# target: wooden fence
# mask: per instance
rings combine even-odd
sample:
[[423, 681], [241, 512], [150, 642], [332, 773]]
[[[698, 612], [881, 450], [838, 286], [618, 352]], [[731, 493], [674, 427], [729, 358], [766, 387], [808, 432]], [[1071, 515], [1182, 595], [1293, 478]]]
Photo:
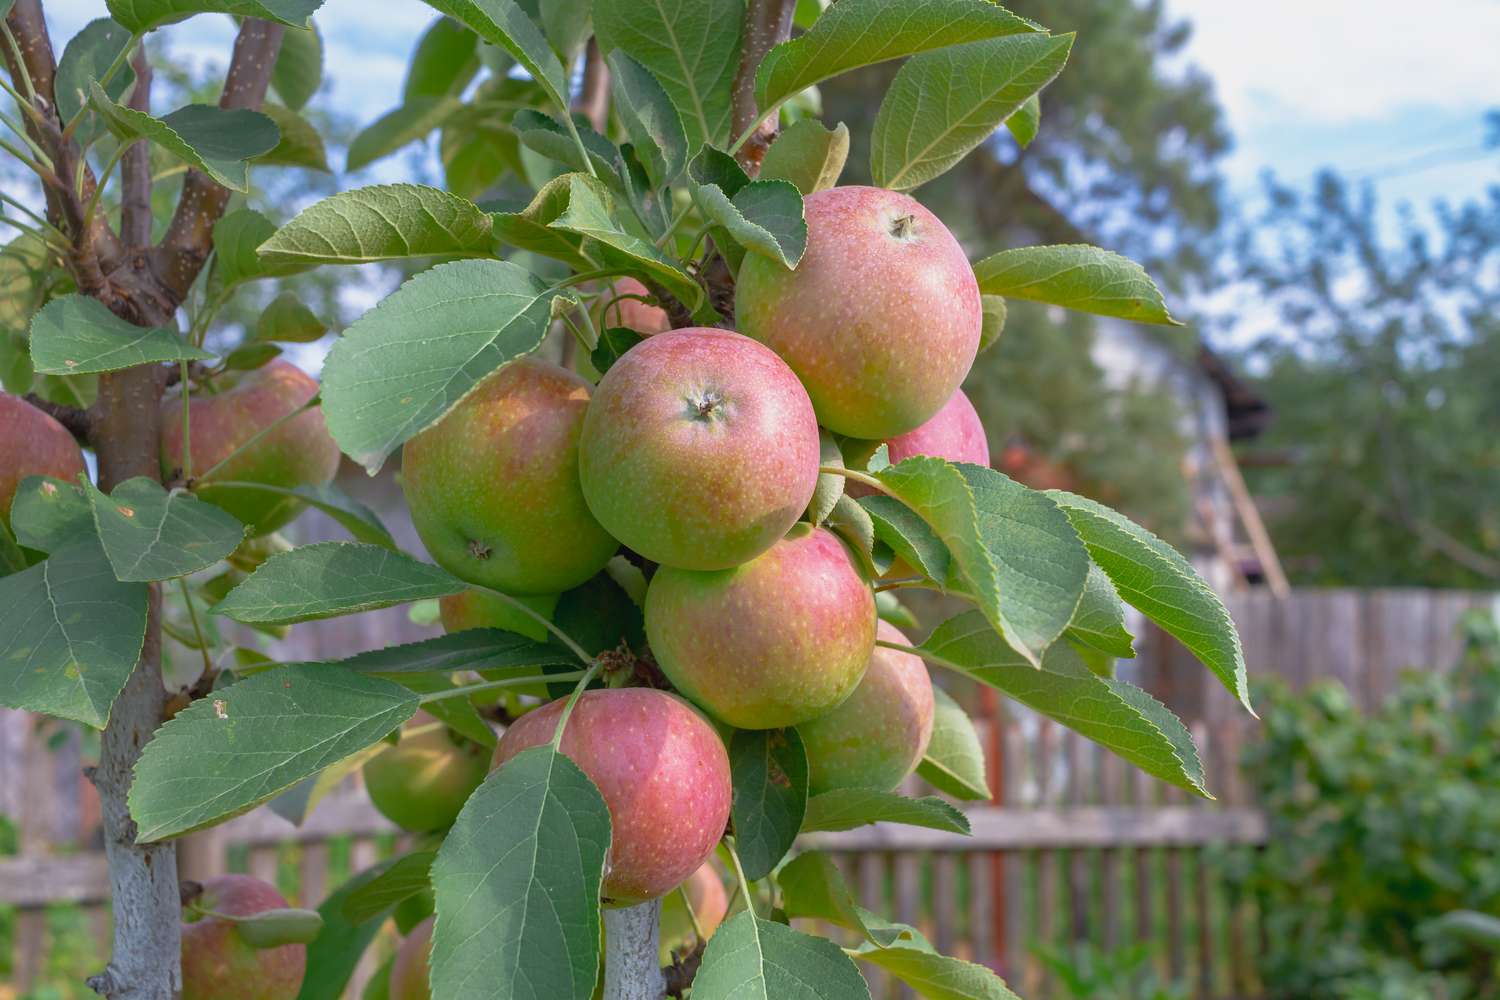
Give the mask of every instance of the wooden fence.
[[[1107, 950], [1140, 943], [1157, 973], [1201, 1000], [1257, 997], [1258, 915], [1228, 893], [1218, 856], [1227, 848], [1262, 843], [1266, 830], [1233, 763], [1254, 729], [1204, 677], [1208, 674], [1159, 635], [1145, 635], [1134, 677], [1191, 719], [1215, 802], [1201, 802], [1148, 778], [1074, 734], [1026, 712], [1007, 713], [985, 692], [966, 692], [986, 751], [997, 805], [971, 809], [972, 838], [902, 827], [876, 827], [806, 838], [834, 854], [868, 909], [917, 925], [941, 950], [1000, 969], [1020, 994], [1033, 1000], [1065, 997], [1037, 952], [1085, 941]], [[47, 739], [56, 726], [0, 710], [0, 811], [20, 819], [20, 856], [0, 859], [0, 922], [12, 918], [10, 993], [0, 976], [0, 1000], [24, 994], [50, 960], [60, 904], [74, 906], [70, 934], [95, 940], [101, 959], [108, 943], [107, 874], [93, 842], [98, 810], [79, 775], [77, 739]], [[1281, 674], [1297, 684], [1323, 675], [1343, 679], [1364, 705], [1379, 700], [1403, 666], [1448, 667], [1458, 654], [1455, 626], [1463, 612], [1493, 605], [1494, 595], [1427, 591], [1303, 591], [1280, 603], [1259, 592], [1232, 595], [1227, 602], [1243, 634], [1251, 675]], [[221, 827], [206, 862], [268, 877], [300, 905], [316, 905], [343, 877], [402, 847], [400, 839], [354, 788], [325, 802], [300, 829], [261, 809]], [[353, 619], [299, 627], [299, 654], [345, 655], [365, 646], [413, 637], [406, 619], [388, 615], [356, 633]], [[356, 983], [369, 976], [394, 942], [387, 936], [361, 966]], [[876, 974], [871, 981], [876, 1000], [910, 995]]]

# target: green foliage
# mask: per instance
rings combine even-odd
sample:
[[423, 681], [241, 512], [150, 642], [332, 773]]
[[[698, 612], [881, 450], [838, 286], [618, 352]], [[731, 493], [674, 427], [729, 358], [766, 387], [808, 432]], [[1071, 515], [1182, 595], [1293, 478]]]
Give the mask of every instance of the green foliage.
[[212, 355], [183, 341], [177, 331], [164, 328], [142, 328], [117, 317], [97, 299], [79, 295], [67, 295], [52, 300], [37, 313], [31, 323], [31, 362], [38, 373], [73, 374], [113, 371], [157, 361], [198, 360], [211, 359]]
[[899, 823], [967, 835], [970, 828], [966, 815], [938, 797], [911, 798], [896, 793], [866, 788], [832, 789], [811, 797], [808, 801], [806, 817], [802, 824], [803, 832], [847, 830], [879, 822]]
[[1277, 685], [1267, 691], [1264, 739], [1248, 748], [1242, 766], [1270, 820], [1270, 838], [1264, 851], [1239, 856], [1238, 887], [1257, 901], [1266, 921], [1269, 950], [1260, 960], [1260, 972], [1274, 995], [1349, 998], [1444, 995], [1459, 1000], [1491, 996], [1500, 985], [1491, 949], [1482, 943], [1454, 941], [1442, 931], [1456, 909], [1500, 916], [1500, 634], [1492, 618], [1474, 616], [1466, 622], [1466, 652], [1451, 673], [1438, 666], [1405, 675], [1389, 701], [1366, 716], [1359, 713], [1342, 687], [1325, 682], [1298, 696]]
[[918, 775], [939, 790], [962, 800], [989, 800], [990, 794], [985, 772], [984, 753], [972, 722], [958, 703], [942, 688], [933, 686], [935, 705], [932, 735], [924, 757], [918, 768]]
[[287, 624], [366, 611], [427, 598], [442, 597], [462, 590], [465, 585], [442, 569], [383, 546], [337, 542], [320, 542], [277, 553], [209, 611], [244, 622]]
[[733, 793], [731, 814], [736, 834], [735, 842], [747, 879], [758, 880], [769, 874], [786, 855], [804, 824], [804, 816], [808, 807], [808, 760], [802, 741], [795, 729], [780, 730], [736, 731], [729, 746]]
[[1186, 1000], [1191, 995], [1185, 987], [1163, 982], [1152, 966], [1149, 944], [1138, 944], [1107, 951], [1084, 943], [1067, 950], [1056, 948], [1036, 948], [1037, 956], [1057, 978], [1071, 1000]]
[[833, 941], [806, 935], [781, 924], [759, 918], [752, 910], [745, 910], [719, 928], [710, 942], [694, 982], [694, 998], [701, 1000], [869, 1000], [869, 989], [853, 963]]

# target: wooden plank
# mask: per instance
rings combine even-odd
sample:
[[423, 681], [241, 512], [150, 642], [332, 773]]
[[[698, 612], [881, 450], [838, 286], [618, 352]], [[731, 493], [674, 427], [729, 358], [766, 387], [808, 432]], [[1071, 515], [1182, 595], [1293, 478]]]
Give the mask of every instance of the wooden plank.
[[105, 902], [110, 897], [107, 862], [102, 852], [84, 854], [60, 856], [28, 855], [0, 859], [0, 905], [12, 905], [22, 907], [40, 907], [54, 902], [85, 904]]
[[[1069, 853], [1066, 870], [1071, 936], [1074, 941], [1090, 940], [1089, 916], [1090, 894], [1089, 853], [1082, 849], [1074, 849]], [[1067, 801], [1076, 807], [1085, 805], [1093, 798], [1090, 785], [1092, 777], [1090, 748], [1095, 746], [1070, 729], [1064, 734], [1068, 765], [1068, 788]]]
[[1172, 981], [1180, 981], [1184, 978], [1185, 964], [1184, 931], [1182, 918], [1184, 902], [1182, 888], [1182, 848], [1168, 848], [1165, 852], [1166, 931], [1168, 940], [1168, 970]]
[[322, 902], [327, 892], [329, 852], [327, 845], [323, 843], [308, 843], [303, 849], [299, 870], [300, 877], [298, 898], [301, 906], [307, 908], [317, 908]]
[[[1038, 903], [1035, 927], [1035, 938], [1047, 947], [1056, 945], [1057, 911], [1057, 898], [1059, 859], [1057, 850], [1046, 847], [1037, 852]], [[1038, 796], [1041, 807], [1047, 807], [1061, 800], [1061, 790], [1054, 779], [1057, 757], [1059, 727], [1047, 720], [1043, 720], [1038, 736], [1036, 757]], [[1047, 996], [1051, 994], [1055, 978], [1050, 969], [1037, 963], [1035, 967], [1038, 974], [1035, 985], [1026, 992], [1028, 996]]]
[[956, 931], [956, 920], [959, 911], [958, 898], [958, 857], [951, 853], [942, 853], [933, 856], [933, 894], [932, 911], [934, 935], [933, 940], [938, 950], [944, 954], [953, 954], [958, 938]]
[[968, 854], [969, 894], [968, 927], [967, 937], [971, 951], [971, 961], [994, 967], [999, 959], [994, 947], [996, 939], [994, 897], [988, 888], [992, 883], [992, 869], [1001, 866], [994, 854], [976, 851]]
[[1215, 931], [1210, 899], [1210, 867], [1205, 851], [1201, 848], [1193, 851], [1194, 865], [1194, 899], [1197, 928], [1197, 955], [1196, 959], [1198, 992], [1202, 1000], [1211, 1000], [1215, 995]]
[[29, 993], [43, 970], [43, 963], [48, 952], [47, 941], [46, 912], [42, 909], [26, 908], [18, 911], [15, 918], [13, 946], [14, 962], [13, 975], [17, 992], [23, 996]]
[[279, 865], [279, 851], [275, 845], [256, 845], [251, 847], [249, 854], [248, 871], [252, 876], [273, 885], [277, 885], [277, 877]]
[[[857, 863], [858, 897], [864, 907], [876, 913], [886, 913], [885, 894], [885, 855], [874, 851], [859, 854]], [[879, 1000], [889, 994], [890, 978], [884, 971], [868, 963], [860, 963], [873, 998]]]
[[[1025, 937], [1032, 933], [1027, 916], [1025, 873], [1026, 858], [1017, 849], [1001, 853], [994, 854], [996, 875], [1003, 881], [1004, 891], [1000, 894], [997, 907], [1003, 916], [1003, 939], [997, 945], [1004, 975], [1016, 984], [1023, 981], [1029, 956]], [[1016, 811], [1020, 809], [1025, 770], [1025, 744], [1024, 735], [1014, 719], [1008, 718], [1004, 735], [1005, 757], [1005, 807]]]
[[[1153, 855], [1148, 847], [1138, 846], [1132, 850], [1133, 864], [1135, 907], [1134, 921], [1136, 939], [1147, 948], [1159, 973], [1164, 971], [1159, 950], [1155, 948], [1154, 893], [1156, 882], [1153, 871]], [[1154, 798], [1155, 788], [1151, 778], [1144, 771], [1134, 770], [1133, 775], [1133, 804], [1136, 809], [1147, 809]]]
[[[379, 969], [382, 959], [378, 949], [373, 941], [371, 946], [366, 948], [355, 967], [344, 995], [348, 997], [361, 997], [373, 974]], [[357, 837], [351, 846], [351, 869], [354, 874], [371, 867], [378, 859], [378, 851], [374, 840], [368, 837]]]
[[893, 862], [895, 887], [895, 910], [897, 921], [917, 926], [922, 919], [921, 855], [908, 851], [901, 851], [896, 854]]
[[[1121, 946], [1121, 914], [1122, 896], [1120, 850], [1112, 846], [1102, 849], [1100, 859], [1100, 896], [1103, 919], [1101, 937], [1103, 947], [1110, 952]], [[1118, 807], [1124, 803], [1124, 761], [1112, 753], [1103, 753], [1100, 762], [1101, 804], [1107, 807]]]

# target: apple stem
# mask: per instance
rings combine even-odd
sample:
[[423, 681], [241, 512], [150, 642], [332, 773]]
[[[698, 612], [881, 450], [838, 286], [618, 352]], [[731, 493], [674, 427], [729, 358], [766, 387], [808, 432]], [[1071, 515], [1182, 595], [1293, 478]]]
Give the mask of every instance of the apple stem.
[[819, 466], [819, 474], [841, 476], [871, 487], [885, 493], [889, 492], [887, 486], [877, 478], [868, 474], [840, 466]]
[[602, 662], [595, 661], [591, 667], [581, 675], [576, 686], [569, 696], [559, 717], [555, 731], [550, 745], [554, 751], [560, 752], [560, 747], [566, 726], [577, 702], [588, 685], [598, 673], [602, 667]]
[[659, 924], [661, 901], [656, 899], [630, 907], [605, 909], [604, 1000], [659, 1000], [665, 995], [666, 981], [659, 964]]

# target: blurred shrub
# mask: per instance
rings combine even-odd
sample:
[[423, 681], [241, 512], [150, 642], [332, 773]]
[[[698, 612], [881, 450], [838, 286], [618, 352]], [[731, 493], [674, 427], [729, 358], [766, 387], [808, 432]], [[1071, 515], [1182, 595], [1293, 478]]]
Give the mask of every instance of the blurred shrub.
[[1451, 673], [1410, 672], [1381, 710], [1366, 717], [1357, 712], [1341, 685], [1317, 685], [1295, 696], [1280, 684], [1261, 692], [1266, 740], [1247, 749], [1243, 765], [1270, 819], [1270, 842], [1263, 851], [1236, 855], [1232, 874], [1238, 889], [1254, 897], [1266, 922], [1261, 971], [1271, 997], [1347, 1000], [1467, 1000], [1500, 996], [1500, 967], [1484, 941], [1444, 932], [1443, 916], [1459, 909], [1500, 916], [1500, 635], [1493, 620], [1475, 616], [1465, 622], [1466, 653]]
[[1032, 947], [1038, 958], [1054, 975], [1070, 1000], [1187, 1000], [1190, 994], [1185, 987], [1164, 983], [1150, 966], [1150, 950], [1143, 943], [1107, 951], [1086, 943], [1067, 949], [1036, 945]]

